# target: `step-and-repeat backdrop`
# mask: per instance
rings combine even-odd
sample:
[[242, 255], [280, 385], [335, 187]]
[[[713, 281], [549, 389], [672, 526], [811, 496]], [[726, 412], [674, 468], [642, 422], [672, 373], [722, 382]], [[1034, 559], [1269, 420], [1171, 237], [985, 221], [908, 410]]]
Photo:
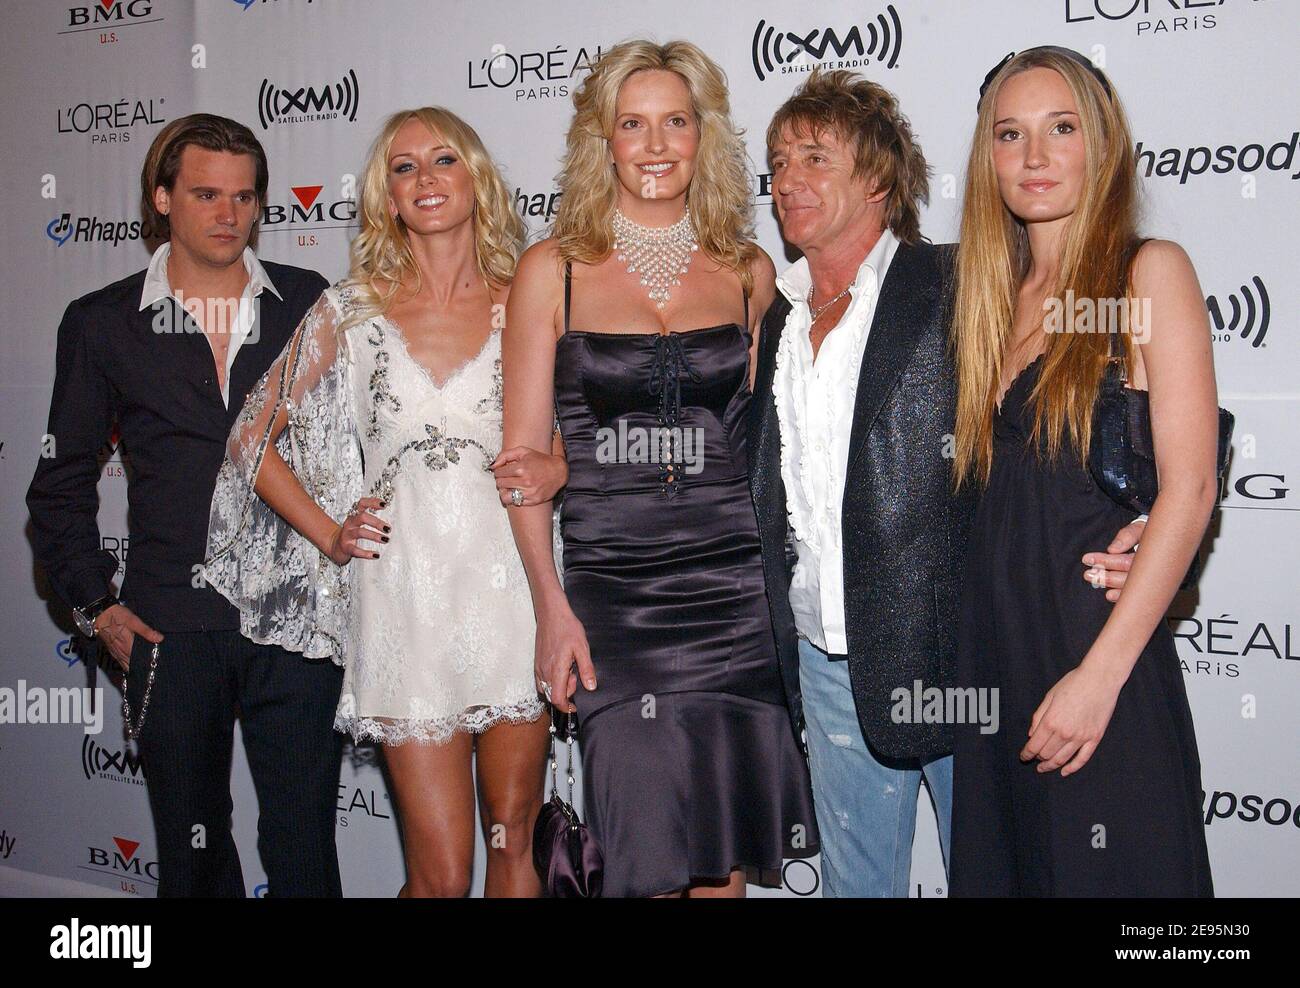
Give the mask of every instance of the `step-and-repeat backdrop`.
[[[261, 256], [340, 277], [355, 228], [355, 177], [382, 118], [398, 108], [441, 103], [473, 123], [496, 158], [534, 237], [541, 235], [557, 206], [555, 179], [574, 92], [589, 60], [624, 38], [690, 39], [720, 63], [729, 79], [736, 122], [748, 135], [761, 242], [780, 266], [793, 259], [779, 239], [762, 139], [770, 114], [815, 65], [853, 68], [898, 93], [934, 171], [923, 231], [936, 243], [956, 237], [965, 159], [980, 81], [1007, 52], [1050, 42], [1075, 47], [1106, 68], [1131, 114], [1146, 208], [1144, 232], [1180, 241], [1196, 263], [1211, 318], [1221, 400], [1237, 414], [1234, 455], [1199, 592], [1176, 600], [1169, 614], [1194, 712], [1203, 762], [1204, 818], [1218, 892], [1236, 896], [1300, 894], [1300, 634], [1296, 634], [1300, 440], [1296, 437], [1300, 291], [1295, 276], [1300, 125], [1293, 62], [1298, 38], [1294, 0], [800, 0], [445, 2], [420, 0], [13, 0], [1, 12], [4, 94], [0, 107], [6, 199], [0, 345], [0, 649], [0, 784], [0, 892], [153, 895], [158, 871], [143, 766], [122, 736], [118, 689], [70, 651], [71, 623], [33, 562], [24, 494], [41, 451], [54, 368], [55, 330], [67, 301], [146, 266], [137, 177], [148, 143], [164, 123], [196, 110], [228, 115], [251, 125], [269, 151], [272, 182], [261, 225]], [[337, 795], [338, 844], [347, 895], [393, 895], [404, 880], [399, 838], [378, 749], [346, 748]], [[62, 687], [103, 687], [102, 725], [23, 723], [24, 695]], [[129, 565], [125, 465], [113, 436], [105, 436], [100, 519], [103, 544]], [[250, 896], [266, 891], [256, 851], [256, 797], [238, 744], [233, 773], [234, 824]], [[924, 796], [918, 811], [912, 894], [947, 894], [933, 815]], [[791, 862], [778, 895], [818, 895], [816, 863]]]

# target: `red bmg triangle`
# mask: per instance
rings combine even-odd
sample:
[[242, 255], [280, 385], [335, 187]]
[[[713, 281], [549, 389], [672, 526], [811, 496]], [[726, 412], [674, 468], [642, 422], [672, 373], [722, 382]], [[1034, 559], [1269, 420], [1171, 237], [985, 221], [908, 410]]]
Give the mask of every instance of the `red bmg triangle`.
[[304, 211], [310, 210], [323, 188], [320, 184], [316, 186], [307, 186], [291, 187], [291, 190], [302, 206]]
[[100, 0], [100, 4], [107, 12], [111, 12], [111, 9], [115, 0]]
[[125, 860], [130, 861], [136, 851], [140, 845], [140, 842], [117, 837], [113, 837], [114, 841]]

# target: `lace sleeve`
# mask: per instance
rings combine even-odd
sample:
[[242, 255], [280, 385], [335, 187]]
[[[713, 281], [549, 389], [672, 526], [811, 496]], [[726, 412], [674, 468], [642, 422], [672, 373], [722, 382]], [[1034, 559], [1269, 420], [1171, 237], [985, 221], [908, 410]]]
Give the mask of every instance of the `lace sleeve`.
[[211, 503], [204, 578], [240, 610], [242, 634], [259, 643], [274, 643], [312, 658], [330, 657], [342, 666], [348, 653], [349, 566], [338, 567], [271, 509], [253, 488], [270, 442], [311, 496], [331, 518], [342, 519], [362, 492], [362, 462], [350, 384], [352, 373], [346, 342], [338, 330], [340, 311], [336, 290], [328, 288], [304, 318], [280, 356], [251, 391], [231, 432]]

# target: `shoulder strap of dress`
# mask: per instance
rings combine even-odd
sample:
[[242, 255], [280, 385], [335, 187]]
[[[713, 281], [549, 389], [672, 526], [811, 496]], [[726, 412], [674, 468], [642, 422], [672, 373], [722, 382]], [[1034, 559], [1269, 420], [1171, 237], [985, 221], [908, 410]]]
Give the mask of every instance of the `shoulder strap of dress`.
[[749, 310], [748, 301], [748, 293], [745, 292], [742, 284], [742, 292], [744, 308], [744, 322], [742, 328], [748, 331], [749, 327], [749, 319], [748, 314]]
[[571, 291], [571, 261], [565, 261], [564, 286], [564, 333], [569, 332]]

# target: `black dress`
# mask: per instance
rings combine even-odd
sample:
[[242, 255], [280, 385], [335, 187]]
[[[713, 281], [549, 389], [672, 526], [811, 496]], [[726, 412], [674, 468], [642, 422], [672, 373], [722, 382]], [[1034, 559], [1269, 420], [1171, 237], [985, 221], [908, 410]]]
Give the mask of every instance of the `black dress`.
[[[577, 690], [586, 820], [604, 852], [606, 896], [650, 896], [683, 888], [698, 879], [724, 879], [738, 866], [776, 872], [785, 857], [807, 857], [818, 849], [808, 772], [789, 720], [765, 593], [755, 513], [747, 478], [748, 330], [734, 323], [668, 335], [569, 331], [567, 271], [565, 333], [556, 344], [555, 384], [557, 412], [570, 470], [561, 513], [565, 593], [588, 638], [598, 684], [596, 691]], [[692, 443], [672, 469], [637, 450], [638, 439], [673, 427], [689, 431]]]
[[1170, 629], [1161, 621], [1122, 688], [1108, 727], [1087, 765], [1070, 776], [1036, 772], [1038, 761], [1020, 762], [1032, 716], [1049, 689], [1084, 658], [1114, 607], [1082, 577], [1082, 555], [1105, 547], [1132, 516], [1098, 489], [1072, 446], [1066, 445], [1055, 465], [1037, 457], [1028, 442], [1033, 413], [1027, 402], [1041, 365], [1041, 356], [1013, 381], [994, 420], [992, 472], [974, 519], [967, 555], [959, 630], [958, 684], [999, 690], [1000, 723], [995, 733], [984, 734], [974, 725], [959, 725], [956, 733], [950, 889], [953, 896], [1210, 896], [1212, 885], [1201, 813], [1200, 763], [1182, 674]]

